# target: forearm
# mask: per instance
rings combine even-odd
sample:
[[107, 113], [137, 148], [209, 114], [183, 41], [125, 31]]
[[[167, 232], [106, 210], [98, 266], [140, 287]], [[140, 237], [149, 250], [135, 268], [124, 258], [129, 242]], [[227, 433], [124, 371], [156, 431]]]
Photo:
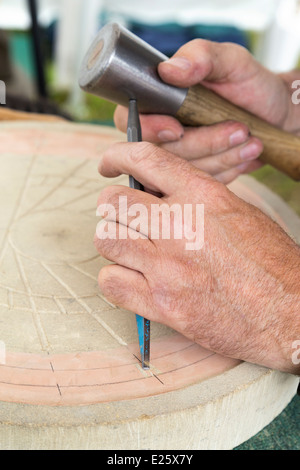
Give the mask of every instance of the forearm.
[[[300, 248], [291, 240], [286, 239], [286, 243], [282, 244], [279, 234], [276, 239], [276, 247], [274, 243], [272, 250], [274, 254], [274, 258], [266, 253], [264, 261], [264, 269], [266, 270], [265, 279], [270, 275], [267, 285], [265, 300], [261, 308], [266, 307], [265, 318], [261, 318], [260, 329], [262, 326], [261, 346], [264, 346], [263, 350], [266, 354], [262, 363], [272, 368], [288, 372], [296, 375], [300, 375], [300, 350], [296, 361], [294, 346], [300, 339]], [[263, 291], [260, 296], [263, 297]]]
[[289, 280], [290, 283], [289, 294], [281, 297], [279, 304], [281, 308], [277, 326], [275, 322], [274, 326], [278, 328], [277, 336], [279, 349], [277, 358], [274, 358], [274, 362], [273, 367], [284, 370], [295, 375], [300, 376], [300, 318], [299, 314], [300, 306], [299, 277], [300, 267], [299, 265], [299, 270], [294, 272], [291, 276]]
[[[287, 365], [290, 364], [290, 368], [286, 369], [290, 372], [300, 376], [300, 249], [298, 246], [295, 252], [295, 257], [293, 257], [293, 264], [291, 263], [291, 267], [287, 281], [289, 285], [287, 292], [290, 294], [287, 297], [287, 302], [284, 319], [283, 328], [286, 334], [283, 333], [283, 337], [286, 341], [286, 349], [284, 346], [283, 350], [286, 351]], [[288, 304], [290, 301], [290, 309]]]
[[283, 80], [287, 87], [290, 98], [289, 103], [289, 111], [284, 127], [284, 129], [290, 132], [300, 135], [300, 70], [296, 70], [286, 73], [278, 74]]
[[[291, 241], [286, 240], [287, 244], [282, 244], [278, 232], [277, 246], [273, 245], [270, 253], [264, 245], [265, 256], [258, 245], [251, 256], [255, 267], [247, 282], [235, 280], [235, 286], [232, 293], [228, 293], [230, 309], [225, 313], [224, 325], [233, 313], [234, 320], [224, 337], [225, 348], [221, 353], [235, 356], [235, 347], [239, 350], [238, 354], [240, 359], [300, 376], [300, 248]], [[232, 351], [226, 349], [227, 338], [235, 336], [235, 341], [231, 343]], [[233, 309], [232, 305], [238, 305], [237, 311]]]

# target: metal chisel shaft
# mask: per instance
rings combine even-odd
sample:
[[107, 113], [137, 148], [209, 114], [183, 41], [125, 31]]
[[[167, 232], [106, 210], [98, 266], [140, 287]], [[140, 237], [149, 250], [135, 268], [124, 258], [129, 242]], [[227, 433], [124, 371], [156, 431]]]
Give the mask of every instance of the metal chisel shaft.
[[[138, 332], [139, 342], [141, 357], [142, 365], [143, 369], [149, 369], [150, 351], [150, 321], [144, 318], [139, 315], [136, 315], [136, 320]], [[129, 104], [129, 112], [127, 130], [127, 138], [128, 142], [138, 142], [142, 140], [141, 128], [138, 110], [137, 101], [133, 99], [130, 99]], [[131, 176], [129, 176], [129, 183], [130, 187], [137, 190], [144, 191], [144, 187], [136, 180]]]

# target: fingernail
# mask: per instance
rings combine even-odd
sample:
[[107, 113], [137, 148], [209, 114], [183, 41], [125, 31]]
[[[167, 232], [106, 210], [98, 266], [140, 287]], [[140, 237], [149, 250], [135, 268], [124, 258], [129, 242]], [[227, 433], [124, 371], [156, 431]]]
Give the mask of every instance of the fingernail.
[[240, 158], [243, 160], [251, 160], [256, 158], [260, 155], [261, 151], [257, 146], [257, 145], [252, 143], [244, 147], [240, 152]]
[[176, 58], [172, 58], [166, 61], [165, 63], [173, 66], [178, 68], [182, 70], [186, 70], [190, 68], [191, 67], [191, 63], [188, 59], [184, 58], [174, 57]]
[[182, 136], [181, 134], [178, 134], [173, 131], [174, 130], [168, 129], [164, 129], [158, 133], [158, 137], [161, 142], [168, 142], [175, 141], [179, 140]]
[[249, 136], [248, 133], [241, 129], [231, 135], [229, 139], [230, 143], [230, 145], [235, 146], [239, 145], [246, 142]]

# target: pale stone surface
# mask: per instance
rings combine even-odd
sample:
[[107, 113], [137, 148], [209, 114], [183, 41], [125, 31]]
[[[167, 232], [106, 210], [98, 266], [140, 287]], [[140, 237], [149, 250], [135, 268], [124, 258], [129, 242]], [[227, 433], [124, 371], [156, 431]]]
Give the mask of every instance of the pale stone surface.
[[[134, 314], [116, 308], [105, 300], [98, 288], [97, 277], [100, 267], [108, 262], [98, 256], [93, 244], [93, 238], [97, 222], [96, 211], [97, 198], [101, 188], [109, 184], [127, 184], [127, 176], [107, 181], [97, 173], [97, 156], [114, 141], [125, 139], [123, 135], [109, 128], [68, 124], [4, 123], [0, 125], [0, 190], [1, 194], [0, 245], [0, 339], [6, 346], [6, 362], [0, 366], [0, 449], [55, 448], [163, 449], [230, 448], [242, 442], [271, 421], [287, 404], [295, 393], [297, 378], [216, 355], [192, 343], [168, 328], [152, 323], [151, 368], [147, 373], [140, 366]], [[294, 236], [300, 236], [300, 221], [281, 201], [247, 176], [230, 186], [235, 192], [264, 210]]]

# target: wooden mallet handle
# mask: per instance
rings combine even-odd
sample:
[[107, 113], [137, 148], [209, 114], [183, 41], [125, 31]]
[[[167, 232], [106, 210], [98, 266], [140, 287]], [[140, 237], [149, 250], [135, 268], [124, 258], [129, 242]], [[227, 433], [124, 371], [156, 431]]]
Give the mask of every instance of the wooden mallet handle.
[[109, 23], [102, 28], [92, 43], [83, 61], [79, 76], [79, 84], [83, 90], [122, 105], [128, 106], [129, 99], [135, 99], [138, 103], [140, 113], [167, 114], [175, 116], [184, 124], [196, 126], [213, 124], [228, 120], [237, 120], [247, 124], [252, 134], [261, 139], [264, 145], [262, 160], [272, 165], [296, 180], [300, 180], [300, 138], [279, 129], [271, 125], [227, 101], [208, 89], [200, 85], [195, 86], [188, 90], [169, 85], [162, 81], [157, 71], [158, 64], [168, 58], [120, 25], [113, 23]]
[[227, 120], [235, 120], [245, 123], [249, 128], [252, 135], [260, 139], [264, 145], [264, 151], [260, 158], [264, 162], [269, 164], [286, 174], [298, 182], [300, 179], [300, 138], [293, 134], [289, 133], [269, 124], [265, 121], [239, 107], [234, 105], [210, 90], [201, 85], [197, 85], [190, 88], [184, 102], [178, 111], [176, 116], [181, 123], [194, 126], [201, 125], [210, 125]]

